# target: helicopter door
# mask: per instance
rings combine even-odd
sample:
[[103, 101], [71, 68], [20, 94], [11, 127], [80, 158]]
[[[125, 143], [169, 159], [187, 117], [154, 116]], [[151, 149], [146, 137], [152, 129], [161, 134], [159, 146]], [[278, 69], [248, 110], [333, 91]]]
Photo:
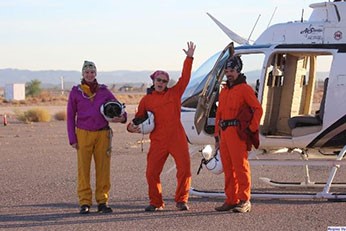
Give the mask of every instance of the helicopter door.
[[202, 91], [199, 97], [194, 120], [194, 123], [198, 134], [200, 134], [206, 123], [211, 109], [219, 91], [219, 87], [223, 77], [223, 71], [224, 64], [228, 57], [232, 56], [234, 53], [234, 46], [232, 42], [222, 51], [209, 75]]

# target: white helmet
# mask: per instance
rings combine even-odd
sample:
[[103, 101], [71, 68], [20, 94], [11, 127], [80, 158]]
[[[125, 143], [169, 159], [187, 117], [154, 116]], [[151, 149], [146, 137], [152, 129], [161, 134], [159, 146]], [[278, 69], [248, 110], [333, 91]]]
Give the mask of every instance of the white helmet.
[[217, 149], [214, 155], [211, 159], [205, 161], [204, 164], [208, 170], [217, 175], [221, 174], [223, 172], [222, 161], [221, 163], [220, 153], [219, 149]]
[[212, 158], [213, 154], [213, 150], [211, 146], [212, 145], [207, 145], [203, 148], [202, 153], [202, 155], [205, 160], [207, 161]]
[[140, 130], [140, 133], [144, 134], [148, 134], [152, 132], [153, 131], [155, 127], [154, 120], [154, 114], [152, 112], [148, 111], [147, 112], [147, 117], [144, 118], [143, 121], [144, 122], [140, 121], [140, 123], [136, 123], [136, 126], [137, 124]]
[[107, 121], [111, 121], [113, 118], [122, 116], [124, 114], [125, 110], [125, 105], [124, 105], [117, 101], [110, 101], [101, 105], [100, 110], [101, 113]]

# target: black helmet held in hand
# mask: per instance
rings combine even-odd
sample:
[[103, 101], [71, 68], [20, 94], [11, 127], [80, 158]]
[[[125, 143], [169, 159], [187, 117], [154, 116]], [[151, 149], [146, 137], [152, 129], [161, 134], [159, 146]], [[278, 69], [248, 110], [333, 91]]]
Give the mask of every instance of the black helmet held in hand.
[[124, 114], [125, 110], [125, 105], [117, 101], [110, 101], [103, 104], [101, 105], [100, 110], [101, 114], [104, 116], [107, 121], [111, 121], [113, 118], [122, 116]]

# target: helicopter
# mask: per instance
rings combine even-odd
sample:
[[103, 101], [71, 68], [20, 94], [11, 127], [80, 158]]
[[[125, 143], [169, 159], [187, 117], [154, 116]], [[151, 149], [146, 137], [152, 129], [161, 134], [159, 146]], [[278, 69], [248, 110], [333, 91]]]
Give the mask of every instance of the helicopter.
[[[215, 118], [218, 102], [219, 93], [225, 80], [224, 69], [226, 60], [232, 56], [240, 56], [244, 64], [243, 72], [247, 77], [248, 83], [252, 85], [263, 110], [259, 131], [260, 145], [257, 149], [252, 149], [249, 153], [250, 165], [265, 165], [302, 166], [305, 171], [305, 180], [301, 182], [281, 182], [264, 177], [260, 177], [263, 182], [273, 187], [294, 188], [322, 188], [322, 190], [313, 194], [295, 193], [279, 194], [263, 193], [253, 194], [252, 198], [311, 198], [346, 199], [346, 193], [335, 193], [330, 190], [335, 187], [346, 188], [346, 183], [333, 183], [336, 174], [340, 167], [346, 165], [345, 155], [346, 151], [346, 87], [346, 70], [345, 66], [346, 54], [346, 2], [342, 1], [311, 3], [312, 12], [308, 20], [275, 24], [266, 29], [252, 44], [222, 24], [209, 14], [212, 19], [232, 40], [224, 49], [211, 57], [194, 72], [182, 98], [181, 120], [190, 144], [195, 147], [201, 147], [200, 151], [203, 158], [200, 168], [210, 165], [216, 165], [212, 169], [221, 164], [217, 159], [217, 152], [211, 147], [214, 143]], [[328, 179], [322, 183], [310, 181], [309, 166], [326, 166], [330, 167]], [[299, 159], [272, 159], [270, 153], [299, 153]], [[190, 194], [200, 196], [224, 196], [223, 192], [212, 192], [191, 188]], [[240, 46], [234, 46], [235, 41]]]

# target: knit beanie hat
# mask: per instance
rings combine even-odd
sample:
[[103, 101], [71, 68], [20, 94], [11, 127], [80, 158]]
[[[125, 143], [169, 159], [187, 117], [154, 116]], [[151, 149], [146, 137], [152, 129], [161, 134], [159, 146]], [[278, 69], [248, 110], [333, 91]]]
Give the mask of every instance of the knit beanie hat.
[[243, 65], [242, 61], [239, 56], [233, 56], [231, 57], [227, 60], [225, 65], [225, 69], [234, 69], [239, 73], [241, 72]]
[[84, 71], [88, 69], [89, 70], [94, 70], [96, 74], [97, 72], [96, 66], [93, 62], [89, 61], [84, 61], [84, 63], [82, 69], [82, 73], [84, 73]]

